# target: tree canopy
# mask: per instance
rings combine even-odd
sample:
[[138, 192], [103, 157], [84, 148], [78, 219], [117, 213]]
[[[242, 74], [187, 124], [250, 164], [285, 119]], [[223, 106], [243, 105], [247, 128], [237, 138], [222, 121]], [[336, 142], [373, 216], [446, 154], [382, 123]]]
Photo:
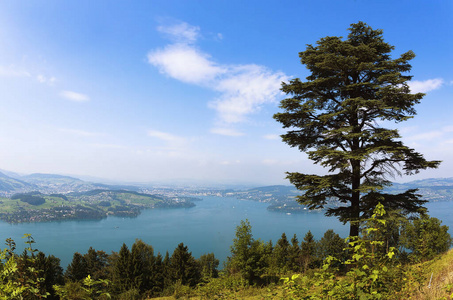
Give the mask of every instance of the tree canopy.
[[404, 145], [397, 129], [383, 128], [383, 124], [406, 121], [416, 114], [414, 107], [423, 97], [424, 93], [411, 93], [408, 82], [413, 77], [405, 74], [411, 70], [410, 60], [416, 57], [412, 51], [405, 52], [398, 58], [392, 59], [390, 54], [395, 47], [383, 41], [383, 30], [374, 30], [362, 21], [351, 25], [347, 39], [341, 37], [331, 36], [321, 38], [315, 46], [308, 44], [305, 51], [299, 53], [302, 62], [311, 73], [303, 82], [298, 77], [282, 84], [282, 91], [291, 97], [281, 101], [280, 108], [284, 110], [274, 115], [275, 119], [288, 129], [287, 133], [282, 135], [283, 141], [289, 145], [307, 153], [309, 158], [327, 169], [327, 175], [305, 174], [289, 171], [287, 177], [296, 187], [305, 192], [297, 200], [311, 209], [324, 208], [330, 199], [336, 199], [343, 205], [328, 208], [326, 214], [336, 216], [343, 222], [350, 222], [350, 236], [357, 236], [359, 232], [359, 221], [370, 216], [374, 207], [380, 202], [388, 209], [400, 209], [404, 212], [416, 212], [425, 201], [420, 199], [415, 190], [410, 190], [396, 195], [385, 192], [384, 187], [391, 185], [390, 178], [401, 175], [411, 175], [428, 168], [436, 168], [440, 162], [426, 160], [423, 155]]

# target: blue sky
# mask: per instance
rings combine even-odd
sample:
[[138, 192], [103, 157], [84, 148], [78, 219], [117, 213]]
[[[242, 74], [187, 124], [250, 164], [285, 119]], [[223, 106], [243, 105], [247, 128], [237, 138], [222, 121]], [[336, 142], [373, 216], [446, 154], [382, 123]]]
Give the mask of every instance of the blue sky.
[[453, 74], [453, 1], [348, 1], [201, 1], [83, 1], [30, 1], [4, 0], [0, 5], [0, 168], [21, 173], [53, 173], [91, 176], [131, 182], [170, 181], [180, 179], [215, 182], [244, 182], [262, 184], [289, 183], [284, 179], [286, 170], [320, 174], [325, 171], [307, 159], [305, 155], [281, 142], [279, 137], [284, 131], [271, 115], [279, 111], [278, 102], [285, 97], [279, 90], [282, 81], [297, 77], [304, 79], [309, 74], [299, 61], [298, 53], [324, 36], [346, 36], [349, 24], [364, 21], [376, 29], [383, 29], [385, 40], [396, 47], [393, 58], [411, 49], [417, 56], [412, 62], [412, 91], [428, 94], [417, 107], [418, 114], [413, 120], [389, 127], [399, 128], [405, 143], [431, 159], [443, 160], [442, 166], [434, 171], [425, 171], [416, 176], [396, 179], [402, 181], [431, 177], [453, 177]]

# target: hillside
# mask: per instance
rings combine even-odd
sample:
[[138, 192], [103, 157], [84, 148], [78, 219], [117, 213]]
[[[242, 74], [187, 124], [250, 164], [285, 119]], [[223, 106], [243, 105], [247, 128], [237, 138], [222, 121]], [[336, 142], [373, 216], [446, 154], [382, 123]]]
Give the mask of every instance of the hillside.
[[3, 173], [0, 172], [0, 192], [4, 192], [5, 193], [24, 190], [24, 191], [34, 189], [38, 188], [36, 186], [30, 183], [8, 176]]
[[141, 210], [152, 208], [167, 208], [190, 207], [195, 206], [190, 200], [183, 200], [122, 190], [101, 190], [99, 189], [86, 192], [71, 193], [66, 195], [60, 194], [44, 194], [36, 191], [32, 192], [15, 194], [10, 198], [0, 198], [0, 219], [10, 223], [53, 221], [60, 220], [101, 219], [110, 215], [126, 217], [134, 217], [140, 214]]

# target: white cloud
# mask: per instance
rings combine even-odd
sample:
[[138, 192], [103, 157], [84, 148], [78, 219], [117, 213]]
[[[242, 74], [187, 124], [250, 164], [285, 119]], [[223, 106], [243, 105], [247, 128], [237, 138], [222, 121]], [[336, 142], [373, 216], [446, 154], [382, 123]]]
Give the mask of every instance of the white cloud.
[[90, 99], [87, 95], [71, 91], [62, 91], [59, 95], [69, 100], [77, 102], [85, 102], [90, 100]]
[[[439, 129], [427, 132], [423, 132], [412, 135], [407, 135], [404, 139], [410, 142], [422, 142], [427, 145], [431, 145], [432, 146], [441, 143], [446, 144], [450, 139], [451, 134], [453, 131], [453, 126], [445, 126]], [[415, 128], [409, 132], [421, 132], [420, 128]]]
[[195, 42], [198, 38], [200, 29], [198, 26], [192, 26], [184, 22], [180, 22], [182, 23], [175, 24], [168, 26], [160, 26], [156, 29], [160, 32], [165, 34], [172, 40], [176, 42], [189, 43]]
[[240, 164], [240, 160], [237, 160], [233, 161], [223, 161], [219, 162], [219, 164], [224, 165], [229, 165]]
[[279, 89], [282, 81], [286, 80], [286, 75], [280, 72], [273, 72], [263, 66], [253, 65], [244, 65], [240, 66], [230, 67], [230, 71], [222, 78], [217, 81], [214, 89], [223, 93], [220, 97], [209, 103], [209, 107], [215, 109], [218, 113], [221, 121], [227, 123], [237, 123], [245, 120], [246, 115], [258, 111], [263, 104], [274, 102], [276, 98], [280, 93]]
[[410, 89], [412, 93], [426, 93], [430, 91], [438, 89], [444, 84], [444, 80], [440, 78], [435, 78], [437, 79], [431, 79], [423, 81], [414, 81], [408, 82]]
[[279, 164], [279, 161], [272, 159], [264, 159], [262, 162], [262, 164], [267, 165], [274, 165]]
[[149, 130], [148, 132], [148, 136], [152, 137], [168, 142], [176, 142], [181, 143], [179, 142], [183, 142], [186, 140], [182, 137], [181, 137], [168, 133], [160, 131], [154, 130]]
[[[182, 23], [179, 27], [159, 27], [158, 31], [169, 33], [176, 37], [185, 36], [185, 42], [180, 42], [168, 45], [162, 49], [155, 50], [148, 53], [148, 62], [157, 68], [160, 72], [178, 80], [188, 83], [199, 85], [220, 93], [218, 97], [209, 102], [208, 106], [216, 111], [220, 127], [234, 123], [245, 122], [248, 115], [259, 110], [263, 104], [275, 102], [277, 97], [280, 93], [281, 81], [287, 81], [288, 76], [281, 72], [274, 72], [263, 66], [251, 64], [243, 65], [237, 65], [219, 64], [212, 60], [210, 55], [201, 51], [191, 44], [198, 36], [199, 28]], [[212, 132], [222, 134], [232, 132], [224, 129], [214, 128]], [[216, 37], [220, 38], [221, 34]]]
[[276, 134], [266, 134], [268, 135], [264, 135], [263, 138], [265, 139], [272, 140], [276, 140], [280, 139], [280, 136]]
[[112, 144], [103, 144], [98, 143], [94, 144], [91, 144], [91, 146], [96, 148], [113, 149], [127, 149], [127, 147], [122, 145]]
[[30, 77], [31, 75], [28, 71], [24, 70], [13, 65], [9, 65], [11, 66], [0, 66], [0, 76], [9, 77]]
[[230, 128], [212, 128], [210, 131], [211, 133], [228, 136], [242, 136], [245, 134], [243, 133]]
[[160, 50], [151, 51], [148, 55], [148, 62], [159, 69], [160, 72], [183, 82], [200, 85], [204, 85], [215, 79], [220, 74], [224, 73], [225, 70], [210, 60], [210, 56], [197, 50], [191, 46], [183, 44], [172, 44]]
[[430, 132], [422, 133], [415, 135], [409, 137], [410, 140], [415, 141], [423, 140], [430, 141], [428, 140], [438, 139], [444, 135], [444, 132], [442, 131], [432, 131]]
[[52, 76], [53, 77], [47, 77], [41, 74], [36, 77], [36, 78], [38, 82], [43, 83], [50, 85], [52, 85], [56, 82], [56, 78]]

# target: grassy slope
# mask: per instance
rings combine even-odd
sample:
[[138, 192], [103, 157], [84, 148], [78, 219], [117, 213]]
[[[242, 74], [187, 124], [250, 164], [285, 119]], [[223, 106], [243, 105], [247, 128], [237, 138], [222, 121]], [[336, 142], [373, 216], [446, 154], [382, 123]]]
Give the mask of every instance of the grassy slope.
[[[430, 261], [412, 266], [410, 272], [412, 283], [408, 288], [411, 295], [410, 299], [418, 300], [453, 299], [453, 249], [446, 253]], [[221, 293], [222, 297], [217, 297], [212, 299], [242, 299], [246, 300], [271, 299], [285, 299], [282, 285], [275, 285], [261, 288], [253, 287], [248, 287], [232, 289], [226, 289]], [[183, 291], [179, 297], [172, 296], [153, 298], [158, 300], [185, 299], [200, 300], [209, 298], [199, 296], [196, 290], [190, 290], [190, 292], [186, 290], [190, 295], [185, 297]]]
[[418, 300], [419, 299], [453, 299], [450, 295], [453, 296], [453, 290], [447, 286], [453, 286], [453, 248], [446, 253], [432, 260], [413, 267], [415, 273], [419, 271], [423, 274], [425, 279], [419, 288], [415, 288], [412, 299]]

